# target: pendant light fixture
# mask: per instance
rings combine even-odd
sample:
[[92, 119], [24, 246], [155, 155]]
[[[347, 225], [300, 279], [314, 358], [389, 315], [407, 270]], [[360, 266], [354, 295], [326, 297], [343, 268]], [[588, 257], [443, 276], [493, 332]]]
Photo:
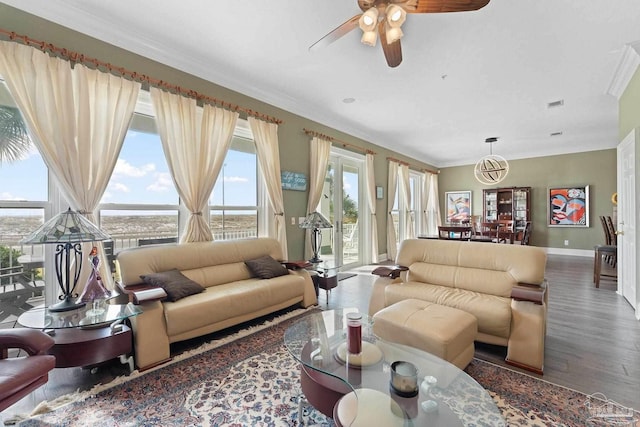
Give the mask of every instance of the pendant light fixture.
[[492, 152], [492, 144], [499, 139], [496, 137], [486, 138], [485, 143], [490, 143], [490, 154], [481, 158], [476, 164], [474, 169], [475, 177], [480, 183], [487, 185], [497, 184], [506, 178], [509, 170], [509, 165], [506, 159], [498, 155], [494, 155]]

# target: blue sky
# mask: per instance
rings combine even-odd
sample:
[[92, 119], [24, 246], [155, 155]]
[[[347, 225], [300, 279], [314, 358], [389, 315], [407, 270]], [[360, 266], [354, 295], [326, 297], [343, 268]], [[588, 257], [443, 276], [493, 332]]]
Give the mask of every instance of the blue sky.
[[[158, 135], [133, 131], [129, 131], [108, 187], [102, 199], [102, 203], [141, 203], [178, 204], [178, 197], [165, 160]], [[34, 148], [28, 157], [18, 162], [0, 164], [0, 200], [47, 200], [46, 171], [42, 158]], [[225, 203], [229, 205], [256, 205], [256, 180], [255, 155], [230, 150], [224, 168], [224, 193]], [[213, 204], [222, 204], [222, 182], [219, 177], [212, 200]]]

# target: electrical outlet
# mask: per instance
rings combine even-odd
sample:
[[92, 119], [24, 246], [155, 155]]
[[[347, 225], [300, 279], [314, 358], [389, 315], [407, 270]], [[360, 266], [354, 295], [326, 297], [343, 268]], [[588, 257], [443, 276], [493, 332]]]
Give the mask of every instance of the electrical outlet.
[[569, 240], [564, 240], [564, 245], [567, 246], [569, 245]]

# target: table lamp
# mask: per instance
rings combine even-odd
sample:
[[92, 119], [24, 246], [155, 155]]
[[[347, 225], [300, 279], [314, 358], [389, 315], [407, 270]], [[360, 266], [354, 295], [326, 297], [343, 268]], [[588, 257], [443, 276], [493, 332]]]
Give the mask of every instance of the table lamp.
[[327, 218], [320, 213], [316, 211], [309, 214], [300, 225], [300, 228], [307, 229], [312, 229], [311, 241], [311, 245], [313, 253], [313, 257], [308, 261], [312, 263], [320, 263], [321, 261], [318, 255], [321, 247], [322, 239], [322, 234], [320, 230], [323, 229], [332, 228], [332, 225]]
[[70, 209], [58, 214], [19, 242], [25, 244], [56, 244], [55, 257], [55, 265], [57, 281], [62, 293], [59, 297], [60, 302], [48, 307], [48, 311], [57, 312], [67, 311], [86, 306], [84, 301], [76, 301], [78, 294], [74, 293], [81, 271], [83, 258], [81, 242], [91, 242], [111, 239], [109, 235], [103, 232], [82, 215]]

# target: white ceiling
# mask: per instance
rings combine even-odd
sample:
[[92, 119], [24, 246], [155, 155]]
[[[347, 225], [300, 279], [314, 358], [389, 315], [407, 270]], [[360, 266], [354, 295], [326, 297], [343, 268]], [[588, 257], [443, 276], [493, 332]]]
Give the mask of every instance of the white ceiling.
[[[361, 44], [359, 28], [319, 52], [309, 53], [308, 46], [360, 11], [355, 0], [212, 0], [146, 0], [124, 1], [82, 0], [1, 0], [7, 4], [206, 79], [368, 141], [440, 167], [472, 163], [489, 152], [486, 137], [500, 137], [492, 151], [509, 159], [611, 148], [618, 142], [617, 98], [607, 93], [626, 46], [640, 40], [640, 5], [637, 0], [493, 0], [480, 11], [442, 14], [409, 14], [403, 28], [403, 63], [395, 70], [387, 67], [380, 45], [373, 48]], [[548, 109], [547, 103], [564, 99], [563, 107]], [[343, 103], [344, 98], [356, 98], [354, 103]], [[562, 136], [550, 137], [552, 132], [562, 132]]]

